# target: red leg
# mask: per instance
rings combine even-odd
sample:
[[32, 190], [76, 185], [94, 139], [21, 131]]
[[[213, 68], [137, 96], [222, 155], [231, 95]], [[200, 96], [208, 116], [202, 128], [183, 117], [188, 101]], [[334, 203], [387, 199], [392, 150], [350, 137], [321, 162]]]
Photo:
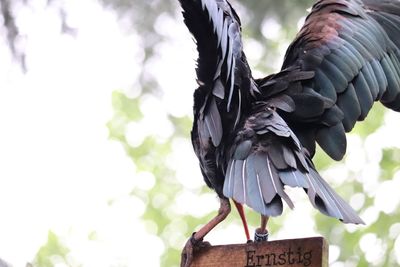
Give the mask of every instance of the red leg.
[[181, 267], [189, 267], [193, 260], [193, 251], [196, 247], [200, 247], [204, 244], [203, 239], [208, 233], [227, 217], [231, 210], [229, 200], [224, 198], [220, 198], [220, 207], [217, 216], [215, 217], [205, 225], [198, 231], [192, 235], [192, 236], [186, 243], [181, 255]]
[[234, 203], [236, 207], [241, 218], [245, 233], [248, 242], [250, 240], [250, 236], [248, 228], [248, 226], [245, 215], [243, 207], [243, 205], [239, 203], [234, 200]]

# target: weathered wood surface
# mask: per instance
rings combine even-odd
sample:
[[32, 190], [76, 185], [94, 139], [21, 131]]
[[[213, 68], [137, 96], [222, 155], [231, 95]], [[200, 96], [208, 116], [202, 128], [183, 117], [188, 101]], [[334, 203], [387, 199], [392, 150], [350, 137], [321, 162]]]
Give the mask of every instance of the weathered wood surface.
[[311, 237], [313, 238], [293, 239], [272, 241], [266, 242], [242, 244], [215, 246], [205, 248], [194, 253], [194, 260], [191, 267], [251, 267], [274, 266], [283, 266], [298, 267], [302, 266], [317, 267], [328, 267], [328, 245], [325, 239], [321, 237]]

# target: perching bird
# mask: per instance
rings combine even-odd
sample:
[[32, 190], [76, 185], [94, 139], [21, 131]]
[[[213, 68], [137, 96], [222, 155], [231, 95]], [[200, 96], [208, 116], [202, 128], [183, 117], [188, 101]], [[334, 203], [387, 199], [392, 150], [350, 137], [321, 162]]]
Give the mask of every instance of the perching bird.
[[220, 201], [220, 208], [217, 216], [195, 233], [187, 243], [182, 253], [182, 266], [190, 266], [193, 248], [200, 245], [204, 236], [226, 217], [230, 211], [229, 198], [233, 200], [242, 218], [247, 238], [250, 239], [242, 207], [243, 203], [261, 215], [261, 227], [256, 230], [256, 239], [265, 239], [268, 232], [266, 226], [269, 217], [281, 215], [283, 208], [282, 200], [290, 207], [294, 207], [291, 199], [285, 192], [285, 186], [303, 188], [313, 206], [323, 213], [347, 223], [359, 224], [363, 222], [356, 213], [319, 175], [311, 160], [315, 152], [316, 142], [334, 160], [341, 160], [346, 150], [345, 132], [349, 132], [357, 121], [365, 119], [374, 102], [379, 101], [388, 108], [400, 111], [400, 0], [320, 0], [315, 3], [302, 28], [288, 49], [280, 72], [261, 79], [254, 79], [242, 48], [240, 18], [227, 0], [179, 0], [183, 10], [184, 22], [196, 40], [198, 52], [197, 71], [198, 87], [194, 93], [194, 122], [191, 135], [194, 148], [206, 184], [218, 194]]

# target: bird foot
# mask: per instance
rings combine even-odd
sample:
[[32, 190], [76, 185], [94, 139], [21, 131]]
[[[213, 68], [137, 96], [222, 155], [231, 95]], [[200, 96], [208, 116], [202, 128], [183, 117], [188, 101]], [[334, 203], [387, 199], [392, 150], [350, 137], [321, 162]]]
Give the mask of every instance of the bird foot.
[[262, 230], [259, 228], [255, 230], [254, 240], [255, 242], [259, 242], [268, 241], [269, 233], [267, 230]]
[[197, 240], [193, 237], [195, 233], [193, 233], [191, 238], [187, 241], [182, 251], [181, 256], [181, 263], [180, 267], [190, 267], [191, 264], [193, 260], [193, 253], [207, 247], [211, 246], [212, 245], [208, 242], [201, 240], [203, 239]]

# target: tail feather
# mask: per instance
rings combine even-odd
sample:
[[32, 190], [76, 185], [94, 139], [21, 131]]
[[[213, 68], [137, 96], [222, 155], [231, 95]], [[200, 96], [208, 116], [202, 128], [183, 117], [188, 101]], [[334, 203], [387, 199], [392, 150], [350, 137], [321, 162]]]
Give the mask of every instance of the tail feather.
[[[224, 185], [223, 193], [226, 197], [231, 198], [240, 203], [245, 204], [261, 214], [267, 216], [278, 216], [282, 214], [283, 208], [282, 200], [283, 198], [290, 208], [294, 208], [289, 196], [284, 191], [284, 186], [299, 187], [304, 188], [308, 195], [310, 201], [314, 207], [324, 214], [338, 219], [345, 223], [364, 224], [363, 220], [356, 213], [322, 178], [310, 165], [309, 172], [303, 172], [299, 170], [282, 171], [276, 170], [273, 165], [268, 165], [269, 160], [267, 153], [253, 153], [245, 160], [233, 160], [229, 165], [230, 167]], [[271, 167], [272, 171], [268, 171]]]
[[308, 193], [310, 200], [314, 205], [317, 208], [323, 213], [333, 217], [337, 218], [345, 223], [364, 224], [364, 222], [357, 214], [322, 178], [315, 170], [311, 169], [309, 177], [310, 177], [310, 181], [314, 184], [316, 190], [315, 193], [311, 193], [312, 190], [309, 189]]
[[292, 187], [301, 187], [305, 189], [308, 189], [309, 187], [306, 176], [301, 172], [298, 170], [292, 170], [290, 171], [282, 171], [278, 174], [280, 174], [280, 178], [285, 185], [288, 185]]
[[252, 153], [244, 160], [237, 160], [233, 159], [229, 164], [228, 172], [225, 179], [223, 192], [225, 196], [231, 198], [240, 203], [248, 205], [261, 214], [268, 216], [277, 216], [281, 214], [283, 210], [282, 198], [292, 208], [293, 204], [289, 197], [284, 191], [283, 184], [276, 169], [271, 163], [267, 153]]

